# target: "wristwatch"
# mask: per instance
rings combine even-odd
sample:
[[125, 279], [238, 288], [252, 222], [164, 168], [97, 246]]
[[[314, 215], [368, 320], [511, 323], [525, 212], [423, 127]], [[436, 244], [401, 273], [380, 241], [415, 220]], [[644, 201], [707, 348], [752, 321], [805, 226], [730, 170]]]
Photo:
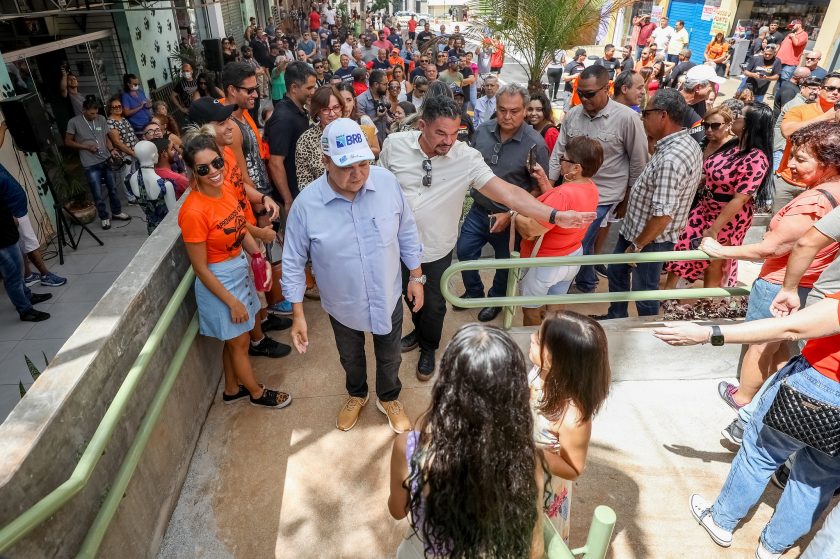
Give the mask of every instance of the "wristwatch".
[[552, 210], [549, 217], [548, 222], [553, 225], [556, 224], [556, 215], [558, 211], [557, 209], [552, 209]]
[[710, 337], [710, 341], [712, 346], [723, 346], [725, 342], [724, 337], [719, 326], [714, 325], [711, 326], [712, 332]]
[[630, 244], [630, 248], [632, 248], [633, 252], [638, 253], [639, 253], [643, 250], [634, 242], [633, 242], [631, 243]]
[[426, 276], [424, 273], [423, 275], [417, 276], [409, 276], [409, 282], [413, 282], [418, 283], [422, 285], [426, 285]]

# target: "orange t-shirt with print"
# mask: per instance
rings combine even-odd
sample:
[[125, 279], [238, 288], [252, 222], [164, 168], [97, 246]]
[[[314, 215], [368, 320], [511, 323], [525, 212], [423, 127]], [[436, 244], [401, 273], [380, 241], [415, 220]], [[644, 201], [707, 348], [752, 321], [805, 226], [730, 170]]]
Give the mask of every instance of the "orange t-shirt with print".
[[[802, 193], [780, 210], [771, 220], [768, 230], [774, 231], [786, 216], [799, 215], [810, 215], [815, 222], [833, 210], [832, 202], [816, 188], [812, 188]], [[799, 286], [811, 288], [822, 272], [834, 261], [840, 248], [840, 244], [833, 243], [818, 252], [800, 281]], [[777, 257], [767, 258], [762, 267], [759, 277], [773, 284], [781, 285], [784, 280], [788, 260], [790, 253]], [[837, 199], [840, 199], [840, 187], [824, 185], [824, 189]]]
[[208, 264], [222, 262], [240, 254], [243, 240], [247, 231], [244, 209], [234, 193], [235, 189], [226, 182], [219, 198], [212, 198], [194, 190], [190, 191], [179, 210], [178, 221], [184, 241], [188, 243], [206, 243], [207, 259]]
[[[259, 146], [261, 159], [268, 160], [270, 156], [267, 140], [266, 142], [262, 137], [257, 126], [248, 110], [243, 110], [242, 113], [244, 119], [253, 131], [257, 140]], [[225, 104], [225, 99], [224, 97], [217, 100], [221, 103]], [[232, 115], [231, 118], [235, 118]]]
[[[802, 355], [814, 369], [830, 379], [835, 381], [840, 382], [840, 334], [809, 340], [802, 350]], [[840, 301], [840, 293], [835, 293], [826, 296], [826, 299], [832, 299]], [[840, 323], [840, 305], [838, 305], [838, 323]]]
[[225, 162], [225, 187], [230, 187], [232, 191], [239, 201], [243, 208], [247, 222], [252, 225], [256, 225], [256, 218], [245, 190], [241, 169], [238, 164], [235, 154], [229, 146], [224, 147], [223, 157]]

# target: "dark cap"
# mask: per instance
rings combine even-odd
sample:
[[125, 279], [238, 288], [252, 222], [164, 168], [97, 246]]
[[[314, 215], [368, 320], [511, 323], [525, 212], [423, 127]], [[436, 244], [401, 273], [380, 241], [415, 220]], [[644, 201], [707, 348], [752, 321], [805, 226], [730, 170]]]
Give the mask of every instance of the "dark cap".
[[209, 97], [203, 97], [193, 101], [190, 105], [188, 115], [190, 120], [198, 125], [202, 125], [211, 122], [222, 122], [228, 119], [234, 111], [238, 109], [238, 105], [224, 105], [217, 100]]
[[450, 86], [451, 90], [452, 90], [453, 96], [460, 95], [460, 96], [464, 96], [464, 94], [463, 89], [459, 86], [452, 84], [454, 85]]
[[576, 50], [574, 56], [576, 58], [583, 55], [586, 55], [586, 50], [581, 48], [580, 48]]
[[451, 64], [456, 64], [459, 62], [459, 58], [457, 56], [453, 55], [448, 57], [448, 63]]

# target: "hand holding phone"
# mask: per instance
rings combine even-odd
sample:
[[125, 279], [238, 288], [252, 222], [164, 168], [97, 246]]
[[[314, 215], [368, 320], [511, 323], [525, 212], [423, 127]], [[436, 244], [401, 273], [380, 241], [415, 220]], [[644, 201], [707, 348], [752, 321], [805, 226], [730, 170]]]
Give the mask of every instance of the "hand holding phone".
[[527, 168], [529, 173], [533, 173], [535, 169], [537, 164], [536, 157], [536, 150], [537, 146], [535, 145], [530, 148], [527, 159]]

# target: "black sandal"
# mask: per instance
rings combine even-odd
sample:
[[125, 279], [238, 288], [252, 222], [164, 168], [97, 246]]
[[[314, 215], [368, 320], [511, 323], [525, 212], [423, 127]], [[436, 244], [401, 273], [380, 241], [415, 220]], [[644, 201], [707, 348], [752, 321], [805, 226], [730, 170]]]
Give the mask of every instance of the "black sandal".
[[250, 402], [253, 406], [275, 408], [278, 409], [283, 408], [291, 404], [292, 397], [287, 393], [265, 388], [261, 396], [257, 400], [250, 396]]

